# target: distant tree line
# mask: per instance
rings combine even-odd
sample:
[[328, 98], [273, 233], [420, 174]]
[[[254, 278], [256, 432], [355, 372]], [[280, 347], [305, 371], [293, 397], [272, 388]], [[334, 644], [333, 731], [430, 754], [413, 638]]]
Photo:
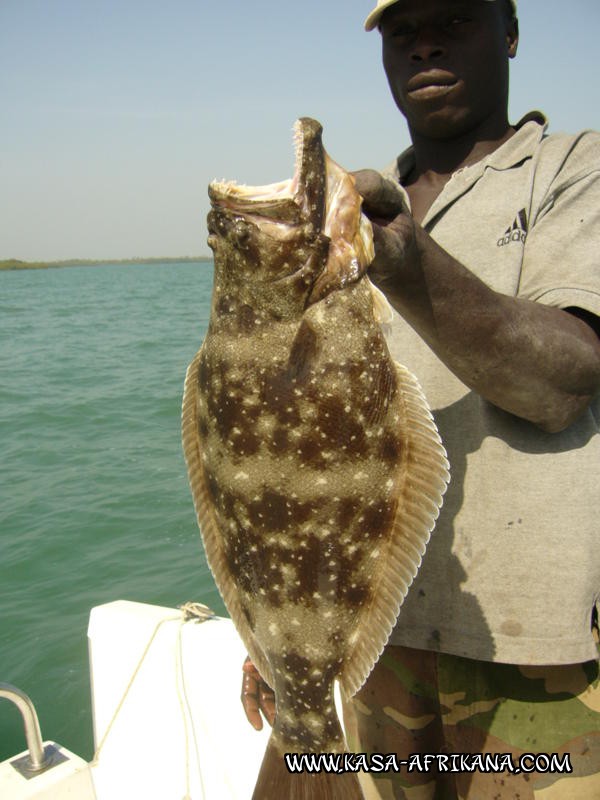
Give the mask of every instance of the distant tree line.
[[104, 259], [100, 260], [84, 259], [74, 259], [58, 261], [40, 261], [30, 262], [14, 259], [0, 260], [0, 270], [37, 269], [82, 266], [91, 266], [105, 264], [151, 264], [164, 263], [168, 264], [198, 262], [212, 262], [212, 256], [194, 256], [192, 257], [136, 258], [128, 259]]

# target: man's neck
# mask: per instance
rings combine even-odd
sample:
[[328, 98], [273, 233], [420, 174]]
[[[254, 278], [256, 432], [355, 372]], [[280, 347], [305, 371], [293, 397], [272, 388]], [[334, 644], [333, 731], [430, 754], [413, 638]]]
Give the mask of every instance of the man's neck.
[[415, 166], [405, 182], [409, 184], [418, 181], [435, 183], [446, 182], [453, 173], [460, 169], [474, 164], [496, 150], [516, 132], [505, 119], [501, 122], [481, 125], [475, 130], [451, 139], [431, 139], [411, 130], [415, 160]]

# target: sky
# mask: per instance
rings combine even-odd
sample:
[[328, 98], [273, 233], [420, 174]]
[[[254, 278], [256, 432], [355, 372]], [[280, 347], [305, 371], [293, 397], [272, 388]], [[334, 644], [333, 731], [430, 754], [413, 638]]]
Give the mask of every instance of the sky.
[[[311, 116], [323, 123], [325, 146], [332, 157], [347, 169], [381, 168], [410, 143], [404, 122], [391, 98], [381, 64], [379, 33], [364, 33], [362, 23], [376, 0], [168, 0], [0, 0], [0, 257], [25, 260], [98, 259], [202, 255], [210, 252], [206, 244], [207, 184], [215, 177], [262, 185], [291, 177], [294, 161], [291, 130], [296, 117]], [[520, 40], [518, 58], [511, 63], [511, 122], [537, 107], [550, 117], [550, 130], [600, 129], [599, 0], [519, 0]]]

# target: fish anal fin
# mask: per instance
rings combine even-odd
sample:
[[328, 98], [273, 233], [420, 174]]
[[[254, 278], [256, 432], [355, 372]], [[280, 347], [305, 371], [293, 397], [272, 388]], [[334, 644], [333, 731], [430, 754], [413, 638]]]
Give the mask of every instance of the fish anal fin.
[[395, 364], [398, 383], [397, 403], [404, 439], [404, 455], [399, 460], [394, 492], [397, 498], [396, 514], [379, 560], [380, 575], [373, 589], [372, 599], [359, 616], [351, 650], [346, 655], [339, 679], [344, 694], [348, 697], [356, 693], [368, 676], [388, 641], [401, 607], [419, 567], [440, 509], [449, 478], [447, 457], [425, 397], [415, 377], [403, 366]]

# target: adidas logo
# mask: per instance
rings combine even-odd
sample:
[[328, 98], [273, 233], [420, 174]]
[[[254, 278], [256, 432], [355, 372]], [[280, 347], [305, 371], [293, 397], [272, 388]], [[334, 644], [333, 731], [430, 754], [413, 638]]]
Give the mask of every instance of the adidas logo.
[[512, 242], [519, 242], [524, 243], [527, 237], [528, 227], [525, 209], [523, 208], [518, 213], [513, 223], [497, 241], [497, 246], [501, 247]]

